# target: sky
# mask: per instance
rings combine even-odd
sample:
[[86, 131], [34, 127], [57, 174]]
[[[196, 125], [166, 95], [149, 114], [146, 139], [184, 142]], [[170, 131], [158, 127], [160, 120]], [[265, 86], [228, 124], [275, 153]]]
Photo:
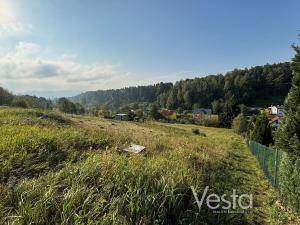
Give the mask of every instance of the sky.
[[46, 97], [71, 96], [86, 91], [152, 84], [159, 82], [174, 82], [178, 80], [226, 72], [234, 69], [281, 62], [290, 61], [294, 53], [291, 47], [293, 43], [299, 43], [300, 23], [300, 0], [253, 0], [249, 1], [233, 0], [106, 0], [0, 0], [0, 85], [16, 94], [29, 94]]

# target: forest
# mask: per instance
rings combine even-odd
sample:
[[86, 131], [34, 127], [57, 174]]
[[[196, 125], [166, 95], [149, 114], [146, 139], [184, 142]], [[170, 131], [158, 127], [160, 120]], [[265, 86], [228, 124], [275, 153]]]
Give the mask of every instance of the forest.
[[211, 108], [214, 114], [219, 115], [220, 127], [231, 127], [233, 119], [241, 112], [241, 105], [266, 107], [271, 105], [282, 104], [291, 86], [292, 73], [290, 62], [269, 65], [271, 64], [242, 69], [236, 69], [225, 74], [212, 75], [191, 79], [181, 80], [175, 83], [165, 83], [161, 82], [154, 85], [129, 87], [118, 89], [91, 91], [69, 98], [63, 98], [52, 100], [26, 95], [14, 95], [0, 87], [0, 105], [11, 105], [17, 107], [50, 109], [54, 106], [63, 112], [78, 114], [98, 108], [104, 107], [114, 111], [121, 111], [129, 105], [135, 103], [143, 103], [146, 107], [151, 108], [155, 104], [157, 108], [165, 108], [177, 110], [188, 110], [202, 107]]
[[15, 95], [11, 93], [7, 90], [2, 87], [0, 87], [0, 105], [12, 106], [16, 107], [25, 108], [31, 108], [48, 109], [52, 109], [53, 105], [52, 101], [43, 97], [39, 97], [27, 95]]
[[71, 101], [80, 103], [87, 107], [98, 105], [105, 105], [112, 109], [128, 104], [136, 102], [145, 102], [156, 103], [161, 107], [172, 109], [176, 109], [180, 107], [184, 109], [189, 109], [201, 107], [209, 107], [213, 109], [214, 113], [218, 114], [222, 111], [233, 110], [240, 104], [244, 104], [248, 106], [267, 106], [273, 104], [282, 104], [285, 97], [291, 86], [291, 82], [292, 74], [289, 61], [284, 63], [271, 64], [267, 64], [263, 66], [256, 66], [251, 68], [239, 69], [235, 69], [224, 74], [211, 75], [203, 77], [199, 77], [192, 79], [180, 80], [174, 84], [170, 83], [160, 83], [153, 85], [132, 87], [128, 87], [120, 89], [90, 91], [70, 98]]

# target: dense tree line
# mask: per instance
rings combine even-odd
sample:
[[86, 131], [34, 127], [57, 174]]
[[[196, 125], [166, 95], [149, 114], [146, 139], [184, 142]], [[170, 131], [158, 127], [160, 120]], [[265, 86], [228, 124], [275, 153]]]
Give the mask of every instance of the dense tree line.
[[236, 69], [223, 75], [222, 74], [178, 81], [174, 85], [171, 83], [160, 83], [155, 85], [132, 87], [114, 90], [87, 92], [74, 97], [70, 98], [71, 101], [78, 102], [86, 106], [91, 106], [101, 104], [105, 104], [110, 108], [115, 109], [121, 106], [135, 102], [151, 102], [155, 103], [160, 107], [172, 109], [176, 109], [180, 108], [188, 110], [200, 107], [207, 107], [212, 108], [213, 112], [219, 115], [221, 126], [230, 127], [233, 119], [240, 111], [239, 106], [240, 104], [260, 106], [267, 106], [271, 104], [282, 104], [285, 97], [291, 85], [292, 72], [289, 62], [271, 65], [258, 66], [248, 69]]
[[291, 85], [292, 71], [291, 73], [290, 63], [281, 63], [272, 65], [258, 66], [248, 69], [236, 69], [223, 75], [213, 75], [202, 78], [189, 79], [184, 81], [177, 82], [164, 100], [163, 102], [159, 97], [159, 102], [161, 106], [173, 109], [180, 107], [187, 109], [202, 107], [207, 107], [212, 108], [213, 112], [220, 116], [220, 125], [224, 127], [230, 127], [233, 119], [240, 112], [239, 105], [244, 104], [246, 105], [265, 106], [272, 104], [282, 104], [285, 97]]
[[80, 103], [88, 108], [93, 106], [100, 105], [105, 105], [112, 109], [116, 109], [120, 107], [131, 103], [138, 102], [152, 102], [156, 101], [157, 97], [158, 96], [163, 93], [167, 93], [172, 87], [172, 83], [158, 83], [160, 84], [145, 86], [129, 87], [125, 88], [112, 90], [108, 90], [90, 91], [70, 98], [71, 101]]
[[11, 106], [26, 108], [32, 108], [51, 109], [53, 106], [52, 101], [48, 99], [41, 97], [32, 96], [26, 95], [14, 95], [9, 92], [3, 88], [1, 86], [0, 89], [0, 105], [4, 105]]
[[12, 102], [14, 97], [11, 93], [4, 89], [5, 88], [0, 87], [0, 105], [10, 105]]
[[83, 114], [85, 111], [84, 107], [79, 103], [74, 103], [70, 101], [66, 98], [59, 98], [57, 101], [57, 107], [61, 112], [73, 114]]
[[32, 96], [28, 95], [22, 95], [20, 96], [14, 96], [13, 100], [11, 104], [13, 106], [27, 108], [33, 108], [48, 109], [52, 109], [53, 105], [52, 101], [48, 99], [41, 97]]
[[77, 114], [81, 114], [85, 113], [85, 109], [82, 105], [78, 103], [74, 103], [70, 101], [66, 98], [60, 98], [54, 101], [41, 97], [32, 96], [28, 95], [14, 95], [8, 91], [1, 87], [0, 88], [0, 106], [2, 105], [15, 107], [26, 108], [50, 109], [57, 108], [59, 111], [67, 113]]
[[212, 107], [217, 114], [224, 108], [239, 104], [260, 105], [282, 103], [291, 85], [292, 71], [291, 73], [290, 63], [280, 63], [271, 65], [258, 66], [248, 69], [236, 69], [223, 75], [212, 75], [200, 78], [188, 79], [179, 81], [174, 84], [170, 83], [161, 83], [154, 85], [133, 87], [111, 90], [90, 91], [71, 98], [70, 100], [89, 106], [101, 104], [105, 104], [111, 107], [118, 107], [122, 105], [137, 102], [156, 102], [160, 107], [164, 107], [172, 109], [176, 109], [180, 107], [184, 109], [190, 109], [200, 107]]
[[[214, 114], [218, 114], [220, 119], [220, 126], [226, 127], [230, 127], [234, 117], [236, 117], [240, 111], [239, 105], [243, 104], [247, 105], [264, 106], [272, 104], [282, 104], [283, 100], [291, 86], [291, 81], [292, 75], [290, 63], [281, 63], [272, 65], [258, 66], [248, 69], [236, 69], [223, 75], [222, 74], [178, 81], [174, 85], [171, 83], [159, 83], [154, 85], [131, 87], [113, 90], [103, 90], [87, 92], [69, 99], [75, 104], [68, 103], [65, 111], [69, 111], [73, 113], [85, 110], [81, 105], [87, 108], [91, 108], [98, 105], [104, 105], [111, 109], [116, 110], [129, 104], [145, 102], [157, 104], [158, 107], [163, 108], [189, 110], [200, 107], [207, 107], [212, 108]], [[21, 107], [40, 108], [52, 108], [51, 101], [44, 98], [39, 98], [32, 96], [15, 96], [0, 87], [0, 105], [7, 104]]]

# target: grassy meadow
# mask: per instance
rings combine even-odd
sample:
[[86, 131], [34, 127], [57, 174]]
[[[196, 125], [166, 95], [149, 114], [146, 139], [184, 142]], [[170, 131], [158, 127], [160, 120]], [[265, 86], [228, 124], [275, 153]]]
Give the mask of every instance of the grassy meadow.
[[[201, 127], [193, 125], [170, 124], [154, 122], [136, 123], [101, 119], [96, 117], [64, 115], [52, 112], [26, 109], [2, 108], [0, 112], [0, 224], [296, 224], [300, 221], [293, 215], [282, 207], [275, 192], [268, 183], [258, 165], [257, 161], [247, 148], [242, 137], [227, 129]], [[231, 195], [234, 188], [239, 193], [252, 193], [254, 198], [254, 208], [244, 213], [231, 213], [215, 214], [205, 207], [199, 210], [191, 190], [191, 185], [195, 188], [200, 199], [205, 186], [210, 186], [209, 192]], [[121, 150], [132, 143], [143, 145], [147, 148], [143, 154], [127, 154]], [[196, 127], [201, 131], [197, 136], [193, 131]]]

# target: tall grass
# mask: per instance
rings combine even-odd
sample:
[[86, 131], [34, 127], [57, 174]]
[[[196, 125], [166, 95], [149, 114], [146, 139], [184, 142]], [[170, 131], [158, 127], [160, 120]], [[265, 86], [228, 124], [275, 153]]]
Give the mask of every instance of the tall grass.
[[107, 138], [96, 133], [81, 131], [72, 127], [65, 127], [64, 129], [56, 128], [43, 128], [36, 126], [13, 126], [5, 125], [0, 127], [0, 135], [1, 139], [0, 144], [0, 182], [12, 182], [17, 179], [24, 176], [29, 177], [38, 176], [50, 170], [60, 169], [66, 161], [76, 162], [81, 157], [83, 152], [92, 149], [106, 149], [109, 145]]
[[6, 108], [2, 108], [4, 109], [0, 109], [0, 125], [29, 125], [50, 126], [55, 126], [66, 125], [70, 124], [70, 120], [58, 114], [51, 112], [42, 110], [34, 109]]
[[57, 223], [62, 224], [96, 224], [101, 221], [101, 224], [174, 224], [179, 222], [185, 224], [195, 221], [195, 205], [188, 201], [192, 198], [189, 186], [191, 183], [191, 179], [190, 175], [182, 173], [185, 168], [180, 168], [173, 170], [173, 173], [163, 177], [158, 168], [164, 166], [157, 164], [154, 166], [143, 157], [127, 157], [123, 155], [116, 156], [111, 153], [105, 153], [101, 155], [96, 155], [92, 154], [86, 161], [74, 165], [69, 165], [57, 173], [51, 173], [42, 177], [21, 182], [15, 189], [15, 197], [19, 203], [15, 210], [19, 218], [7, 218], [8, 221], [28, 224], [32, 223], [37, 224], [53, 224]]
[[[201, 128], [207, 136], [194, 135], [191, 131], [196, 125], [186, 125], [150, 123], [139, 124], [106, 120], [90, 117], [65, 117], [54, 113], [32, 110], [6, 109], [0, 111], [0, 224], [260, 224], [266, 221], [258, 216], [262, 211], [253, 210], [245, 214], [231, 214], [215, 215], [204, 206], [200, 213], [189, 186], [194, 186], [200, 197], [205, 186], [209, 185], [212, 191], [218, 193], [230, 193], [234, 187], [240, 193], [249, 193], [268, 189], [267, 184], [259, 170], [255, 160], [247, 150], [240, 137], [229, 130], [210, 128]], [[132, 142], [146, 146], [146, 152], [142, 154], [125, 154], [121, 149]], [[273, 199], [268, 196], [262, 198], [255, 196], [255, 203], [261, 207]]]

